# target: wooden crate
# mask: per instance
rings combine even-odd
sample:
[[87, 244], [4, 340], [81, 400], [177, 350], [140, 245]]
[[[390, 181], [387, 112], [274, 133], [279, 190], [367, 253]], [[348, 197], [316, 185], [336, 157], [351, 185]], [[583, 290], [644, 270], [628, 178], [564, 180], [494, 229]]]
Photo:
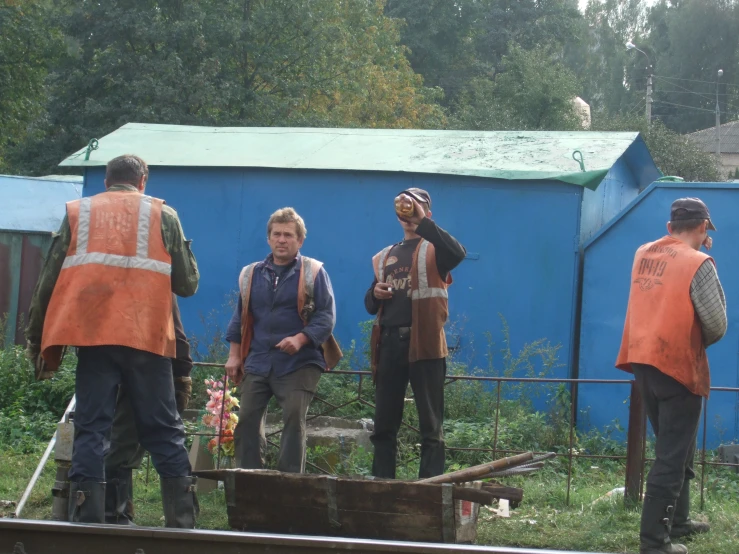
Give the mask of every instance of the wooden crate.
[[[408, 481], [344, 478], [332, 476], [285, 473], [266, 470], [227, 469], [194, 472], [200, 479], [215, 479], [224, 481], [229, 525], [235, 530], [289, 534], [297, 534], [427, 542], [470, 543], [475, 541], [479, 503], [452, 499], [453, 485], [423, 484]], [[480, 482], [467, 484], [479, 489]]]

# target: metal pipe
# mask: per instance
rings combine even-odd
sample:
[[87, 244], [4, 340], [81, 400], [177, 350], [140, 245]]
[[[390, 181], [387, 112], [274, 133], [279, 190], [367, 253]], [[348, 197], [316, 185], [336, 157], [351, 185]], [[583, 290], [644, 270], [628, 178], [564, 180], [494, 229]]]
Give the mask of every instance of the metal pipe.
[[702, 465], [701, 474], [701, 489], [700, 510], [704, 510], [704, 485], [706, 462], [707, 419], [708, 399], [704, 397], [703, 404], [703, 435], [702, 446], [701, 467]]
[[[57, 434], [57, 429], [55, 431], [23, 495], [12, 517], [18, 518], [20, 515], [38, 479], [46, 464], [56, 442]], [[67, 417], [75, 407], [76, 403], [76, 397], [74, 394], [59, 422], [64, 422]]]
[[[558, 383], [595, 384], [618, 384], [629, 385], [632, 380], [596, 379], [549, 378], [528, 378], [506, 377], [492, 377], [460, 375], [446, 375], [445, 378], [452, 381], [461, 380], [476, 381], [499, 382], [525, 382]], [[371, 376], [371, 371], [353, 370], [332, 370], [326, 375], [343, 375], [366, 376]], [[710, 387], [710, 391], [725, 392], [739, 392], [739, 387]], [[224, 364], [199, 362], [195, 362], [194, 366], [213, 367], [225, 367]]]
[[624, 502], [627, 506], [637, 504], [640, 499], [640, 489], [643, 470], [643, 443], [644, 429], [643, 424], [645, 411], [640, 393], [635, 381], [631, 385], [631, 391], [629, 407], [629, 420], [627, 434], [627, 449], [626, 472]]
[[566, 505], [570, 506], [570, 497], [572, 473], [573, 446], [574, 440], [574, 426], [575, 412], [576, 408], [571, 398], [570, 400], [571, 406], [569, 426], [570, 435], [569, 439], [568, 460], [569, 458], [568, 467], [567, 489], [566, 498]]
[[501, 388], [501, 384], [499, 381], [497, 384], [497, 395], [496, 406], [495, 425], [494, 431], [493, 452], [493, 458], [494, 460], [497, 452], [497, 445], [499, 424], [500, 406]]
[[220, 469], [221, 453], [222, 449], [223, 437], [223, 418], [225, 406], [225, 397], [228, 391], [228, 376], [227, 371], [224, 375], [223, 380], [224, 385], [223, 389], [221, 406], [219, 420], [219, 429], [217, 447], [218, 448], [216, 469]]

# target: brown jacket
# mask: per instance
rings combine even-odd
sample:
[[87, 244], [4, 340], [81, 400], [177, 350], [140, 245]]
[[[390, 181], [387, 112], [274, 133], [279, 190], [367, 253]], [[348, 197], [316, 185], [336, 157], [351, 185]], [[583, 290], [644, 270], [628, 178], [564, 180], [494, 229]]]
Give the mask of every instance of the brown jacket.
[[[420, 360], [445, 358], [448, 354], [444, 326], [448, 317], [448, 297], [447, 288], [453, 281], [450, 273], [445, 280], [441, 278], [437, 266], [434, 246], [426, 240], [421, 240], [414, 253], [411, 270], [411, 291], [412, 321], [409, 354], [409, 362], [412, 363]], [[380, 308], [372, 331], [371, 346], [371, 364], [373, 372], [377, 369], [382, 308]], [[388, 246], [372, 258], [375, 277], [378, 282], [384, 282], [386, 262], [392, 246]]]

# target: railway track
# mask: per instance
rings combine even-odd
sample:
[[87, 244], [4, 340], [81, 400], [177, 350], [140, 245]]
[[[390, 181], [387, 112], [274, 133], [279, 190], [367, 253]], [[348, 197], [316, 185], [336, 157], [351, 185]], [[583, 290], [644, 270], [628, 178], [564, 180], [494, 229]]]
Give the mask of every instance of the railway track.
[[358, 554], [394, 553], [405, 554], [452, 554], [475, 553], [502, 554], [586, 554], [582, 553], [539, 549], [384, 541], [305, 536], [202, 530], [179, 530], [158, 528], [126, 527], [103, 525], [83, 525], [58, 522], [15, 519], [0, 519], [0, 554], [85, 554], [89, 553], [116, 554], [337, 554], [345, 553]]

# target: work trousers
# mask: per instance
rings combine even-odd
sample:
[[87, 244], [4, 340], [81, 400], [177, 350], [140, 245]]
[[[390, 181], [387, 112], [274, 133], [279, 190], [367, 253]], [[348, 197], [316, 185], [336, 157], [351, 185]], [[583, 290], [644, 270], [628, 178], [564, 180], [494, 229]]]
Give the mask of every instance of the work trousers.
[[105, 472], [108, 477], [119, 469], [128, 470], [139, 469], [146, 451], [140, 444], [132, 404], [129, 395], [124, 387], [120, 387], [117, 397], [114, 417], [110, 437], [110, 447], [105, 456]]
[[645, 495], [675, 501], [679, 496], [684, 484], [695, 477], [693, 465], [702, 404], [702, 398], [692, 393], [682, 384], [652, 366], [640, 364], [631, 364], [635, 376], [636, 384], [643, 398], [649, 420], [656, 436], [655, 451], [655, 461], [648, 473]]
[[104, 444], [111, 431], [120, 384], [127, 391], [131, 409], [127, 421], [135, 424], [135, 436], [129, 439], [140, 443], [142, 450], [127, 460], [135, 462], [135, 455], [143, 455], [143, 449], [150, 452], [154, 466], [162, 479], [190, 476], [191, 469], [185, 444], [185, 433], [182, 421], [176, 409], [171, 363], [171, 359], [151, 353], [123, 346], [79, 347], [76, 380], [76, 407], [74, 417], [75, 432], [73, 456], [69, 477], [74, 482], [105, 481]]
[[277, 469], [283, 472], [302, 473], [305, 469], [306, 445], [306, 417], [311, 402], [315, 394], [322, 371], [318, 366], [309, 365], [283, 376], [276, 377], [273, 370], [267, 375], [247, 373], [241, 385], [242, 389], [240, 402], [239, 419], [234, 435], [237, 466], [246, 469], [259, 469], [264, 467], [266, 446], [265, 427], [266, 411], [269, 400], [274, 396], [283, 412], [283, 425]]
[[374, 432], [371, 438], [374, 448], [372, 474], [377, 477], [394, 479], [396, 475], [397, 449], [397, 435], [401, 425], [404, 407], [405, 395], [409, 382], [413, 390], [421, 435], [421, 453], [419, 473], [420, 479], [443, 474], [445, 462], [445, 447], [443, 435], [444, 395], [444, 384], [446, 369], [446, 359], [422, 360], [409, 364], [410, 328], [390, 328], [382, 330], [376, 377]]

